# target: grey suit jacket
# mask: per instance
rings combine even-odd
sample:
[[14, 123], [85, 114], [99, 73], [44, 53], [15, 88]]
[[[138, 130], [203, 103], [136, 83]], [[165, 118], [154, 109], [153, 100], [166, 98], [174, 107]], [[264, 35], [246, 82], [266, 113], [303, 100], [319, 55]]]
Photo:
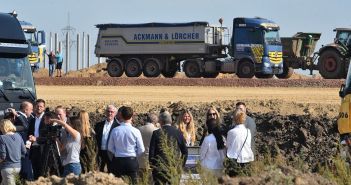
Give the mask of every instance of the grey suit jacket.
[[138, 158], [139, 164], [139, 168], [145, 169], [148, 165], [149, 150], [151, 138], [154, 130], [155, 130], [159, 129], [156, 127], [151, 123], [147, 123], [147, 124], [138, 128], [140, 131], [142, 136], [143, 142], [145, 148], [145, 152]]

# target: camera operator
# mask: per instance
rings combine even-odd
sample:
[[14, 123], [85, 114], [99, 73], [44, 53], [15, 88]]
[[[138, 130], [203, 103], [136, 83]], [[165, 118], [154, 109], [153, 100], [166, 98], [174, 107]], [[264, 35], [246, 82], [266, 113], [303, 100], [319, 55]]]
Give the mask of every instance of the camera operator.
[[62, 164], [64, 168], [63, 174], [62, 176], [64, 177], [71, 173], [73, 173], [76, 175], [80, 175], [81, 171], [80, 158], [79, 160], [80, 155], [81, 143], [81, 122], [79, 118], [80, 117], [72, 117], [70, 120], [70, 124], [58, 119], [51, 119], [50, 122], [53, 123], [55, 122], [63, 127], [59, 141], [59, 146], [61, 153], [61, 158]]
[[[44, 155], [49, 155], [48, 152], [48, 145], [53, 144], [55, 149], [56, 147], [57, 149], [56, 140], [59, 136], [58, 135], [60, 134], [54, 134], [50, 133], [53, 132], [55, 127], [57, 127], [50, 122], [51, 119], [53, 119], [57, 118], [57, 116], [54, 112], [46, 111], [42, 117], [39, 128], [39, 132], [37, 136], [33, 133], [35, 135], [29, 135], [29, 141], [32, 141], [31, 153], [34, 148], [34, 150], [38, 150], [40, 151], [35, 151], [36, 153], [31, 154], [32, 159], [36, 158], [37, 159], [35, 163], [33, 162], [33, 169], [35, 176], [38, 176], [36, 178], [40, 176], [45, 176], [47, 173], [47, 171], [51, 172], [54, 171], [59, 171], [59, 165], [56, 170], [51, 168], [54, 161], [55, 160], [49, 157], [54, 157], [58, 161], [60, 161], [58, 151], [52, 155], [54, 156], [49, 156], [48, 159], [50, 158], [50, 164], [44, 164], [49, 161], [44, 161], [46, 160], [46, 156]], [[43, 165], [49, 165], [48, 170], [43, 169]], [[61, 130], [61, 125], [58, 129], [56, 130]], [[60, 174], [55, 174], [58, 175]]]

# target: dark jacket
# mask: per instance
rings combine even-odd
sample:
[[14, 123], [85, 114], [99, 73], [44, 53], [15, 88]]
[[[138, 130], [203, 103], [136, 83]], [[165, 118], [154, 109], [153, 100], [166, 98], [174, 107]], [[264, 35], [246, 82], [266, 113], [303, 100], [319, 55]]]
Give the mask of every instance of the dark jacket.
[[[30, 120], [28, 128], [28, 134], [27, 138], [28, 137], [31, 135], [35, 136], [34, 135], [35, 129], [35, 120], [36, 122], [35, 116], [34, 118]], [[45, 124], [44, 121], [43, 117], [42, 117], [39, 127], [39, 137], [40, 135], [40, 130], [44, 129]]]
[[17, 114], [19, 115], [15, 118], [15, 122], [14, 124], [16, 128], [17, 134], [18, 132], [21, 136], [24, 142], [26, 142], [28, 139], [28, 134], [29, 124], [34, 118], [31, 116], [27, 118], [23, 115], [20, 113]]
[[49, 64], [55, 64], [56, 66], [57, 61], [56, 56], [53, 54], [49, 53], [48, 56], [49, 60]]
[[[103, 131], [104, 125], [106, 120], [103, 120], [103, 121], [96, 123], [94, 128], [97, 146], [98, 146], [98, 150], [101, 150], [101, 146]], [[114, 128], [120, 125], [117, 121], [115, 118], [114, 121], [111, 127], [107, 141], [107, 144], [110, 137], [111, 132], [113, 129]]]
[[164, 125], [166, 126], [162, 126], [162, 128], [154, 131], [151, 138], [149, 152], [149, 161], [151, 166], [157, 166], [157, 160], [161, 158], [162, 159], [164, 159], [165, 154], [164, 154], [161, 144], [162, 140], [162, 136], [164, 133], [167, 137], [169, 142], [170, 141], [176, 141], [175, 145], [173, 146], [177, 146], [176, 150], [178, 150], [181, 152], [183, 160], [183, 166], [184, 166], [187, 159], [188, 154], [188, 150], [186, 146], [186, 142], [182, 134], [178, 129], [174, 127], [169, 125]]

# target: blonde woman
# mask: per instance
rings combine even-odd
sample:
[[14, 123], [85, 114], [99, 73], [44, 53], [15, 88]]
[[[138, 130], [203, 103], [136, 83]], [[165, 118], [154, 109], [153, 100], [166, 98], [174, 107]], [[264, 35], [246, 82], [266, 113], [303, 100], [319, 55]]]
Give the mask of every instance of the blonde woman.
[[228, 132], [227, 141], [227, 156], [228, 158], [225, 163], [226, 169], [226, 173], [230, 176], [236, 176], [242, 173], [247, 173], [248, 171], [246, 170], [249, 163], [254, 160], [254, 155], [251, 148], [251, 131], [245, 127], [245, 123], [247, 116], [243, 110], [237, 109], [234, 113], [234, 120], [233, 120], [236, 124], [236, 126]]
[[182, 133], [186, 141], [186, 145], [189, 146], [194, 146], [196, 139], [196, 131], [194, 122], [193, 117], [190, 111], [186, 110], [178, 117], [178, 123], [179, 129]]
[[91, 171], [95, 171], [96, 167], [97, 167], [96, 163], [96, 159], [97, 151], [96, 146], [95, 133], [93, 129], [92, 129], [90, 125], [89, 116], [88, 112], [81, 110], [79, 114], [79, 118], [82, 124], [82, 142], [80, 154], [80, 161], [82, 168], [82, 173], [85, 173]]
[[10, 120], [5, 119], [0, 121], [0, 129], [3, 135], [0, 135], [0, 161], [1, 161], [0, 165], [2, 181], [1, 184], [15, 185], [15, 176], [19, 174], [21, 166], [21, 156], [26, 154], [26, 149], [22, 138], [19, 134], [15, 133], [16, 129]]

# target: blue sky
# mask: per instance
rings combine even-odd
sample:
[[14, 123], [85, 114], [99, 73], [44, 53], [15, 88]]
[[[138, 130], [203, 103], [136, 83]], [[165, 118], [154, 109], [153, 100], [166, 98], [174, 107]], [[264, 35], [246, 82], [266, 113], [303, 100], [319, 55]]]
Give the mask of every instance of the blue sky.
[[280, 36], [291, 36], [297, 32], [319, 32], [323, 34], [316, 48], [320, 48], [321, 44], [326, 44], [333, 41], [334, 34], [333, 29], [336, 27], [351, 27], [350, 16], [351, 0], [345, 0], [247, 0], [243, 1], [233, 0], [147, 0], [84, 0], [3, 0], [0, 9], [1, 12], [10, 12], [14, 9], [19, 14], [18, 19], [28, 21], [36, 25], [40, 29], [44, 29], [47, 33], [52, 32], [62, 33], [61, 29], [65, 27], [68, 23], [68, 11], [70, 14], [70, 25], [76, 28], [76, 33], [82, 33], [83, 31], [91, 35], [91, 47], [92, 49], [96, 41], [97, 30], [94, 25], [104, 23], [133, 23], [156, 22], [177, 22], [206, 21], [214, 24], [218, 24], [218, 19], [223, 16], [224, 22], [224, 26], [231, 27], [232, 21], [234, 17], [252, 17], [257, 16], [267, 18], [272, 20], [279, 24], [281, 29]]

